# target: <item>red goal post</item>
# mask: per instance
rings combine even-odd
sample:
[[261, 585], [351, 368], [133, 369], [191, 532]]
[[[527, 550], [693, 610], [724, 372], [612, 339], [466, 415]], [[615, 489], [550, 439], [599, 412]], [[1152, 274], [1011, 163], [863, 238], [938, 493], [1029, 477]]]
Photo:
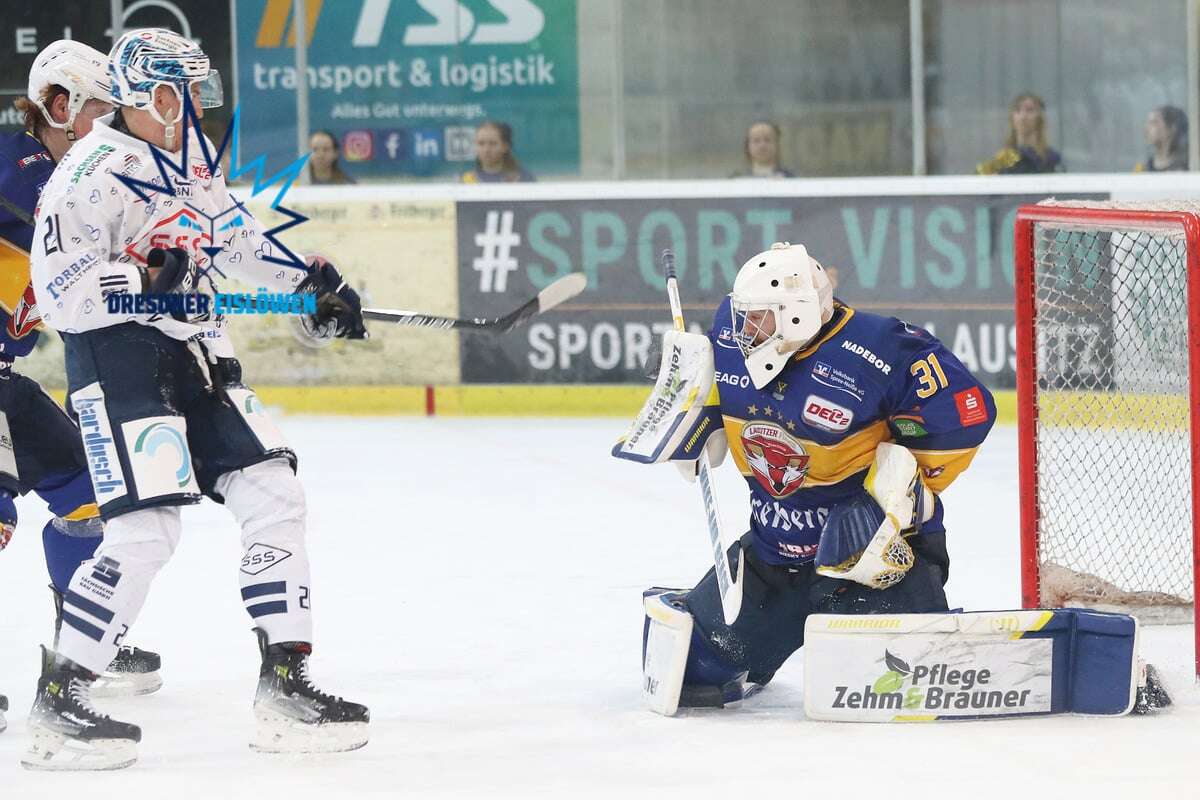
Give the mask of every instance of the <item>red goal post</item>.
[[1200, 566], [1200, 203], [1189, 201], [1146, 203], [1048, 201], [1017, 210], [1014, 247], [1017, 339], [1017, 380], [1022, 600], [1024, 607], [1086, 606], [1134, 614], [1144, 621], [1193, 624], [1195, 673], [1200, 678], [1200, 616], [1194, 599]]

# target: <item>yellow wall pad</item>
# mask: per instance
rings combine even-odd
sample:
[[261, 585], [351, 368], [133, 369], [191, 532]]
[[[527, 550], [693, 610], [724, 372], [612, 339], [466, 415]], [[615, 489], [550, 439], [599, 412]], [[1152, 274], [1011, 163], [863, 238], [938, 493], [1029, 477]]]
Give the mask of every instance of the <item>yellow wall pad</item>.
[[363, 416], [401, 415], [425, 415], [427, 388], [423, 386], [369, 385], [347, 385], [343, 386], [264, 386], [254, 387], [262, 403], [269, 408], [278, 409], [290, 414], [305, 414]]
[[[432, 387], [434, 414], [438, 416], [617, 417], [634, 418], [651, 389], [651, 385], [527, 385], [457, 385]], [[426, 415], [429, 391], [424, 386], [367, 385], [341, 386], [259, 386], [254, 388], [265, 406], [290, 414], [362, 416]], [[1016, 425], [1016, 406], [1015, 391], [994, 391], [998, 424]], [[50, 394], [61, 404], [65, 398], [63, 390], [50, 390]]]
[[1190, 424], [1190, 411], [1187, 397], [1180, 393], [1153, 395], [1117, 392], [1088, 391], [1042, 390], [1040, 394], [1038, 420], [1043, 427], [1058, 427], [1085, 430], [1133, 429], [1152, 431], [1186, 431]]
[[461, 385], [435, 387], [435, 413], [440, 416], [563, 416], [570, 417], [609, 416], [626, 417], [632, 420], [653, 388], [647, 385]]

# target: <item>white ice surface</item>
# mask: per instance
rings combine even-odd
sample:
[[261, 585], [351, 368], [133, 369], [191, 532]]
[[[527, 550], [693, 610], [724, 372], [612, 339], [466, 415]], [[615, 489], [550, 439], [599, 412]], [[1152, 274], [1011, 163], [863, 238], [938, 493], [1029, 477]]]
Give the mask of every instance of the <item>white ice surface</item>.
[[[48, 515], [34, 498], [20, 501], [21, 525], [11, 547], [0, 555], [0, 690], [12, 700], [9, 731], [0, 735], [0, 798], [249, 798], [434, 797], [805, 798], [880, 796], [899, 798], [1199, 798], [1200, 694], [1191, 679], [1190, 628], [1146, 629], [1142, 651], [1163, 669], [1178, 705], [1155, 718], [1057, 718], [917, 725], [812, 723], [802, 715], [800, 657], [784, 667], [767, 690], [736, 709], [662, 718], [643, 710], [639, 693], [641, 590], [649, 585], [690, 586], [706, 569], [707, 541], [697, 488], [681, 481], [673, 469], [620, 463], [606, 454], [623, 425], [617, 420], [511, 420], [284, 418], [281, 424], [298, 451], [308, 495], [316, 629], [315, 676], [326, 688], [369, 704], [372, 741], [357, 753], [303, 758], [260, 755], [248, 750], [258, 653], [237, 590], [238, 534], [224, 509], [209, 503], [185, 511], [185, 540], [157, 582], [130, 640], [163, 653], [165, 687], [155, 695], [101, 706], [145, 730], [138, 764], [122, 772], [84, 775], [27, 773], [18, 766], [38, 664], [36, 647], [52, 626], [39, 531]], [[973, 609], [1016, 607], [1018, 600], [1015, 434], [998, 428], [966, 475], [946, 493], [952, 557], [951, 604]], [[741, 525], [746, 503], [742, 480], [728, 464], [717, 472], [726, 519]]]

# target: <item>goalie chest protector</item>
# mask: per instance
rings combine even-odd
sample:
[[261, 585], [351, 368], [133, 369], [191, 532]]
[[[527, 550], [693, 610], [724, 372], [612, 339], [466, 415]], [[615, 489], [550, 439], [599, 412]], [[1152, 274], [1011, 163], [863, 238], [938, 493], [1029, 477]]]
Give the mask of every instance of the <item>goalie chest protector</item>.
[[[859, 311], [840, 304], [812, 344], [795, 354], [777, 378], [761, 390], [754, 387], [734, 337], [728, 297], [718, 309], [709, 335], [713, 343], [716, 385], [731, 454], [752, 492], [751, 528], [760, 556], [771, 564], [811, 563], [815, 554], [821, 528], [832, 506], [863, 492], [862, 481], [880, 441], [894, 441], [914, 451], [928, 486], [938, 492], [965, 467], [995, 418], [992, 396], [933, 335], [900, 320]], [[942, 531], [940, 505], [933, 518], [923, 527], [924, 532]]]

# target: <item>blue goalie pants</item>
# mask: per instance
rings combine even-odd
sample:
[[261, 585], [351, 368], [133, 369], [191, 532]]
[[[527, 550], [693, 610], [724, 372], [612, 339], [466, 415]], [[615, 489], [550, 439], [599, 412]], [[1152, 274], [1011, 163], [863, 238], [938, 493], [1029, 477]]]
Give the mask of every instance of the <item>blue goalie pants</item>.
[[250, 388], [241, 383], [240, 367], [234, 359], [210, 360], [201, 345], [172, 339], [155, 328], [131, 323], [64, 336], [70, 405], [77, 416], [89, 472], [105, 523], [104, 540], [91, 559], [77, 568], [65, 594], [60, 654], [96, 672], [108, 664], [143, 605], [153, 578], [172, 555], [182, 533], [180, 508], [206, 496], [225, 505], [241, 528], [242, 554], [238, 568], [243, 602], [256, 627], [264, 629], [270, 642], [311, 641], [310, 586], [305, 540], [305, 499], [295, 472], [294, 455]]
[[855, 582], [818, 575], [812, 563], [793, 567], [765, 563], [755, 554], [752, 533], [741, 538], [740, 549], [745, 560], [743, 597], [740, 614], [732, 626], [725, 625], [715, 573], [711, 569], [685, 597], [688, 610], [693, 615], [696, 634], [704, 638], [731, 666], [748, 672], [748, 681], [762, 684], [769, 681], [781, 665], [804, 644], [804, 628], [808, 615], [815, 613], [840, 614], [932, 613], [949, 611], [943, 587], [948, 570], [944, 533], [928, 534], [910, 538], [917, 559], [901, 583], [885, 590], [877, 590]]
[[55, 518], [46, 524], [42, 534], [47, 569], [55, 588], [62, 591], [80, 562], [91, 557], [100, 540], [101, 531], [86, 465], [84, 451], [76, 425], [57, 403], [32, 378], [0, 368], [0, 487], [13, 495], [35, 492], [42, 498]]

